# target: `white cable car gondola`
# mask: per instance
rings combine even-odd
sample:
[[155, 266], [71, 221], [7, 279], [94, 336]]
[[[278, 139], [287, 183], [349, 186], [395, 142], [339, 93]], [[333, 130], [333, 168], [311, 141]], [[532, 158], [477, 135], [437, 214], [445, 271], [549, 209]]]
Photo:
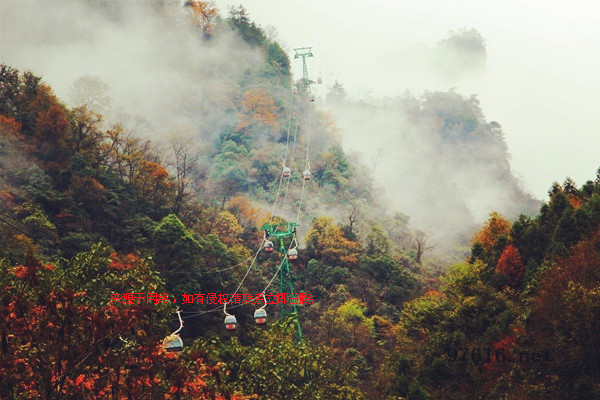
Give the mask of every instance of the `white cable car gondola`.
[[226, 311], [227, 302], [225, 302], [224, 305], [224, 312], [226, 316], [224, 321], [226, 329], [231, 331], [236, 329], [237, 325], [237, 321], [235, 316], [230, 314]]
[[183, 340], [179, 337], [178, 332], [183, 328], [183, 323], [179, 309], [177, 313], [180, 323], [180, 327], [174, 332], [170, 335], [166, 337], [163, 341], [162, 345], [164, 350], [168, 352], [173, 352], [180, 353], [183, 349]]
[[264, 301], [264, 305], [260, 308], [254, 311], [254, 318], [255, 322], [257, 325], [261, 325], [266, 324], [267, 316], [266, 310], [263, 308], [265, 308], [267, 304], [265, 296], [263, 292], [262, 296]]
[[284, 167], [283, 170], [283, 176], [286, 177], [290, 177], [291, 173], [291, 169], [288, 167]]
[[298, 93], [298, 89], [295, 85], [292, 89], [292, 91], [293, 95], [297, 95]]
[[233, 315], [227, 315], [224, 322], [227, 330], [235, 330], [237, 326], [237, 321], [235, 316]]
[[306, 182], [307, 181], [311, 179], [311, 173], [309, 169], [306, 169], [303, 173], [303, 178]]
[[287, 253], [288, 259], [288, 260], [293, 261], [297, 260], [298, 256], [298, 252], [296, 248], [291, 248], [293, 249], [289, 249]]
[[263, 247], [265, 251], [265, 252], [270, 253], [274, 251], [274, 245], [272, 241], [266, 240]]

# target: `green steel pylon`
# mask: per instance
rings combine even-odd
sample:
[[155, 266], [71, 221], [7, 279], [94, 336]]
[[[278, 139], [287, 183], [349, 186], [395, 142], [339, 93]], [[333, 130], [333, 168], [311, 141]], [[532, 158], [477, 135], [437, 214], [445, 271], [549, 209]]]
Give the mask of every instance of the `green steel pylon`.
[[[265, 232], [267, 237], [270, 238], [279, 239], [280, 265], [281, 265], [280, 274], [280, 293], [284, 294], [286, 293], [290, 294], [288, 298], [291, 298], [291, 293], [295, 293], [294, 285], [290, 273], [290, 268], [287, 253], [287, 249], [284, 242], [284, 238], [289, 237], [295, 238], [297, 223], [287, 222], [288, 223], [272, 224], [265, 224], [261, 227]], [[286, 306], [285, 302], [280, 302], [280, 313], [282, 319], [291, 314], [294, 314], [297, 326], [298, 340], [301, 344], [303, 342], [301, 326], [299, 320], [298, 312], [296, 304], [291, 304], [291, 313]]]
[[312, 95], [311, 85], [315, 83], [314, 81], [310, 80], [307, 67], [306, 58], [313, 57], [312, 50], [311, 52], [312, 47], [303, 47], [301, 48], [297, 48], [293, 49], [295, 52], [294, 59], [302, 58], [303, 68], [303, 85], [307, 90]]

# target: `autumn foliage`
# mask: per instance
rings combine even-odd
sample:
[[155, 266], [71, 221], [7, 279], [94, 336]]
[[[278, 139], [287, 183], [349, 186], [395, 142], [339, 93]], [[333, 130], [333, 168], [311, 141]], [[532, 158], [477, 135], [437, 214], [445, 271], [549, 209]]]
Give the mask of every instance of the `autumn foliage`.
[[278, 118], [279, 108], [272, 96], [265, 90], [260, 88], [253, 88], [246, 91], [241, 102], [242, 116], [241, 122], [238, 124], [237, 129], [239, 131], [246, 129], [256, 122], [260, 123], [275, 129], [279, 126]]
[[473, 244], [480, 243], [487, 254], [495, 245], [498, 239], [503, 235], [508, 235], [511, 228], [511, 222], [498, 213], [494, 211], [495, 212], [490, 213], [490, 218], [486, 221], [481, 229], [473, 236], [472, 241]]
[[163, 318], [172, 314], [167, 305], [155, 304], [111, 305], [108, 300], [111, 292], [122, 292], [132, 285], [142, 291], [157, 291], [159, 283], [145, 261], [133, 255], [119, 256], [116, 252], [107, 257], [105, 248], [96, 245], [90, 253], [81, 254], [67, 264], [45, 265], [30, 257], [25, 265], [11, 267], [5, 263], [0, 264], [1, 279], [0, 316], [4, 322], [0, 330], [2, 345], [0, 364], [0, 395], [4, 398], [27, 399], [41, 398], [64, 399], [120, 399], [124, 398], [147, 399], [210, 399], [221, 398], [216, 386], [221, 379], [221, 367], [207, 365], [202, 354], [197, 351], [177, 356], [162, 349], [161, 340], [168, 330]]
[[333, 224], [333, 219], [326, 217], [322, 217], [315, 220], [311, 229], [308, 233], [306, 238], [308, 249], [312, 257], [322, 260], [332, 265], [354, 266], [358, 261], [360, 244], [346, 238], [343, 232], [337, 225]]
[[504, 249], [499, 259], [496, 267], [496, 271], [504, 275], [508, 280], [511, 285], [516, 285], [522, 280], [525, 270], [525, 266], [522, 261], [517, 248], [513, 245], [509, 244]]

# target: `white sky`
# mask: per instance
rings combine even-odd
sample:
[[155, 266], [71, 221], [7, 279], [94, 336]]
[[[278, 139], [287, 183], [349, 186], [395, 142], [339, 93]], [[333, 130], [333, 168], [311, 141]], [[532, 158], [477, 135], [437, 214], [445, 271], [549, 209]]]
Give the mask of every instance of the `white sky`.
[[[393, 96], [409, 89], [418, 96], [425, 90], [446, 90], [454, 86], [465, 95], [477, 93], [488, 121], [495, 120], [502, 124], [512, 158], [511, 164], [517, 175], [525, 181], [525, 185], [536, 197], [544, 199], [552, 182], [570, 176], [580, 185], [593, 178], [600, 162], [600, 5], [591, 1], [528, 1], [506, 0], [497, 2], [466, 0], [427, 0], [416, 2], [375, 0], [367, 1], [345, 0], [247, 0], [242, 2], [252, 19], [263, 26], [272, 25], [278, 29], [279, 39], [290, 53], [293, 47], [312, 46], [315, 58], [310, 72], [320, 72], [326, 86], [331, 86], [336, 78], [343, 84], [351, 97], [380, 96]], [[486, 75], [477, 79], [450, 83], [436, 76], [425, 76], [419, 67], [416, 49], [431, 48], [450, 31], [464, 27], [475, 27], [486, 40], [488, 56]], [[224, 15], [235, 1], [217, 0], [216, 4]], [[294, 61], [294, 72], [298, 77], [300, 62]], [[319, 95], [325, 94], [325, 87], [321, 87]]]

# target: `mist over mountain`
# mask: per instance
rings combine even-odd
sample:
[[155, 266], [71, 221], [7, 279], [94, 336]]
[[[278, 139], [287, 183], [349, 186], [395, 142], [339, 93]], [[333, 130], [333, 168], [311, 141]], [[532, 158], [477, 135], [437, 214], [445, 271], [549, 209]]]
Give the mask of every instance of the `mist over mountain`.
[[[203, 146], [208, 141], [218, 140], [219, 132], [240, 124], [241, 116], [232, 99], [240, 99], [247, 84], [266, 87], [283, 102], [289, 101], [281, 85], [260, 72], [268, 55], [251, 42], [240, 40], [236, 33], [222, 24], [214, 24], [221, 17], [211, 16], [202, 28], [210, 30], [211, 40], [207, 41], [197, 35], [199, 27], [186, 22], [193, 11], [177, 2], [125, 3], [80, 0], [66, 3], [46, 2], [14, 2], [3, 15], [2, 36], [13, 39], [3, 42], [2, 58], [11, 65], [29, 68], [43, 75], [56, 91], [73, 106], [87, 104], [91, 109], [103, 113], [105, 123], [119, 123], [143, 136], [164, 144], [173, 133], [193, 135], [203, 153], [202, 174], [211, 174], [213, 157]], [[532, 214], [538, 206], [522, 189], [510, 169], [509, 156], [499, 123], [487, 122], [475, 97], [464, 98], [454, 91], [427, 93], [420, 98], [408, 95], [393, 99], [327, 102], [335, 118], [332, 122], [341, 128], [345, 147], [366, 163], [373, 162], [375, 182], [386, 189], [382, 202], [392, 212], [401, 212], [409, 216], [413, 227], [429, 232], [437, 242], [464, 243], [493, 208], [514, 218], [521, 212]], [[439, 75], [446, 81], [460, 81], [485, 72], [486, 42], [477, 30], [464, 28], [450, 33], [433, 48], [420, 50], [408, 58], [414, 63], [401, 66], [431, 76]], [[256, 150], [267, 145], [271, 133], [264, 130], [254, 132]], [[314, 124], [316, 151], [326, 149], [328, 141], [319, 144], [321, 124]], [[306, 206], [315, 211], [327, 212], [327, 206], [317, 199]], [[254, 187], [261, 177], [251, 175], [241, 187]], [[332, 217], [340, 218], [340, 212], [331, 212]], [[293, 189], [290, 196], [299, 200]]]
[[[131, 2], [76, 0], [67, 2], [26, 0], [7, 3], [2, 9], [0, 33], [2, 40], [2, 61], [18, 68], [29, 69], [44, 76], [59, 96], [74, 106], [81, 106], [84, 99], [95, 111], [103, 111], [106, 122], [113, 123], [119, 122], [145, 136], [158, 140], [171, 130], [185, 128], [197, 133], [200, 141], [215, 138], [212, 132], [232, 123], [230, 96], [240, 96], [238, 83], [249, 70], [260, 68], [266, 57], [263, 51], [244, 42], [230, 29], [225, 26], [218, 33], [212, 31], [217, 15], [208, 15], [205, 27], [190, 23], [191, 7], [183, 7], [179, 1], [149, 2]], [[91, 101], [95, 97], [106, 97], [105, 106], [100, 108]], [[211, 31], [212, 39], [209, 43], [198, 32]], [[87, 93], [83, 99], [77, 93]]]
[[445, 92], [426, 92], [419, 98], [409, 93], [399, 97], [381, 99], [370, 102], [348, 100], [339, 92], [343, 89], [338, 86], [329, 91], [327, 105], [341, 129], [344, 145], [347, 150], [365, 154], [370, 161], [376, 181], [386, 189], [388, 208], [408, 214], [413, 225], [432, 233], [440, 241], [455, 241], [471, 237], [474, 227], [480, 224], [493, 209], [513, 218], [522, 213], [529, 215], [536, 213], [540, 203], [525, 191], [510, 167], [510, 155], [499, 122], [487, 121], [475, 95], [466, 98], [453, 90]]

